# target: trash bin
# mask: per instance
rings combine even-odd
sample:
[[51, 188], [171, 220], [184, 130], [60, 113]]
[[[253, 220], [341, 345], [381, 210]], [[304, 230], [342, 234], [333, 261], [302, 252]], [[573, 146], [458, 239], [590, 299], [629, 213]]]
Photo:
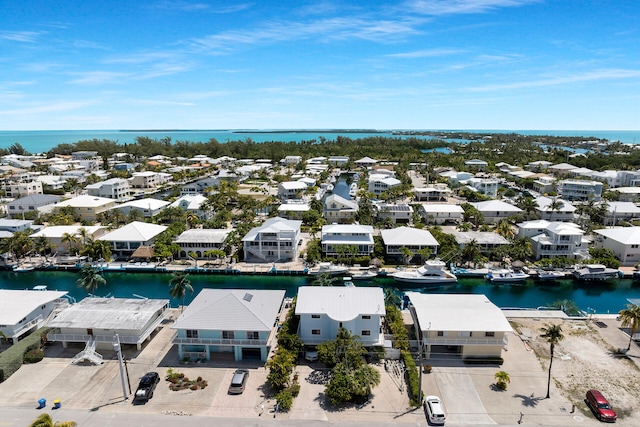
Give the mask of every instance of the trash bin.
[[61, 406], [61, 401], [60, 399], [56, 399], [53, 401], [54, 405], [53, 408], [55, 409], [59, 409]]
[[46, 405], [46, 399], [42, 398], [38, 400], [39, 408], [40, 409], [44, 408]]

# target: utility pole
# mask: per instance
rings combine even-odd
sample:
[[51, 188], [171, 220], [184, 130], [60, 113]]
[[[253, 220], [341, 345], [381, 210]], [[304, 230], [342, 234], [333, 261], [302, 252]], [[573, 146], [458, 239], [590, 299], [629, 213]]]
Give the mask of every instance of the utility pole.
[[125, 372], [123, 360], [119, 338], [118, 334], [114, 335], [113, 349], [117, 353], [118, 357], [122, 386], [123, 396], [124, 400], [128, 400], [129, 396], [127, 392], [126, 382], [125, 377]]

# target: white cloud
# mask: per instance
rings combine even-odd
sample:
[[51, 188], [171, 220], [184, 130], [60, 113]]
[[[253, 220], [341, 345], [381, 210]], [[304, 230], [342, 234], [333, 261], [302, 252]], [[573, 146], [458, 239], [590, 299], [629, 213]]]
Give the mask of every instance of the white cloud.
[[533, 3], [537, 3], [541, 0], [411, 0], [404, 3], [402, 7], [418, 14], [430, 16], [460, 14], [464, 14], [481, 13], [500, 8], [517, 7]]
[[435, 49], [430, 49], [408, 52], [385, 55], [388, 57], [399, 58], [413, 58], [436, 57], [454, 55], [466, 52], [458, 49], [433, 48]]
[[77, 78], [69, 81], [68, 83], [77, 84], [97, 84], [112, 83], [121, 82], [125, 78], [131, 75], [128, 73], [117, 72], [103, 71], [90, 71], [86, 72], [72, 73], [79, 76]]
[[26, 43], [35, 43], [40, 36], [47, 33], [46, 32], [38, 31], [0, 31], [0, 39], [1, 39]]

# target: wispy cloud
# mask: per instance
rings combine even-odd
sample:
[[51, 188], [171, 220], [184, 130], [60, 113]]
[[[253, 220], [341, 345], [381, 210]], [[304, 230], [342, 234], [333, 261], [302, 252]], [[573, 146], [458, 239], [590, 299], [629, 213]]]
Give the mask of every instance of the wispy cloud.
[[589, 72], [570, 75], [553, 77], [527, 81], [502, 84], [494, 84], [467, 88], [462, 90], [472, 92], [486, 92], [515, 89], [520, 89], [546, 87], [576, 83], [603, 80], [614, 80], [634, 78], [640, 77], [640, 70], [618, 69], [602, 69]]
[[72, 73], [78, 77], [69, 81], [68, 83], [75, 84], [86, 85], [90, 85], [121, 82], [125, 78], [132, 76], [130, 73], [115, 72], [107, 71], [90, 71], [82, 73]]
[[0, 115], [28, 115], [46, 113], [65, 111], [69, 111], [83, 108], [92, 104], [92, 102], [86, 101], [62, 101], [56, 103], [56, 102], [11, 109], [0, 110]]
[[458, 49], [451, 49], [437, 48], [435, 49], [428, 49], [410, 52], [392, 54], [384, 55], [388, 57], [399, 58], [413, 58], [436, 57], [454, 55], [466, 52]]
[[418, 14], [430, 16], [481, 13], [486, 12], [500, 8], [517, 7], [534, 3], [538, 3], [542, 0], [411, 0], [403, 3], [402, 8]]
[[148, 106], [184, 106], [188, 107], [195, 106], [195, 103], [164, 100], [150, 99], [130, 99], [126, 101], [131, 105]]
[[154, 8], [159, 9], [180, 11], [187, 12], [201, 12], [205, 11], [211, 13], [217, 13], [221, 14], [237, 12], [247, 9], [251, 7], [251, 3], [240, 3], [222, 6], [203, 3], [183, 1], [161, 1], [153, 6]]
[[42, 31], [0, 31], [0, 39], [1, 39], [26, 43], [35, 43], [41, 35], [46, 34], [46, 32]]

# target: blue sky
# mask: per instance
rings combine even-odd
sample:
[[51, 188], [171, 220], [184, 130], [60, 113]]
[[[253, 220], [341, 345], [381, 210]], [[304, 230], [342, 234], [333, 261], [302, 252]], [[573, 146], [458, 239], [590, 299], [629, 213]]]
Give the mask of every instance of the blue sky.
[[446, 129], [505, 129], [640, 130], [640, 3], [636, 0], [540, 0], [274, 1], [72, 1], [3, 1], [0, 31], [0, 130], [93, 129], [278, 129], [307, 128]]

